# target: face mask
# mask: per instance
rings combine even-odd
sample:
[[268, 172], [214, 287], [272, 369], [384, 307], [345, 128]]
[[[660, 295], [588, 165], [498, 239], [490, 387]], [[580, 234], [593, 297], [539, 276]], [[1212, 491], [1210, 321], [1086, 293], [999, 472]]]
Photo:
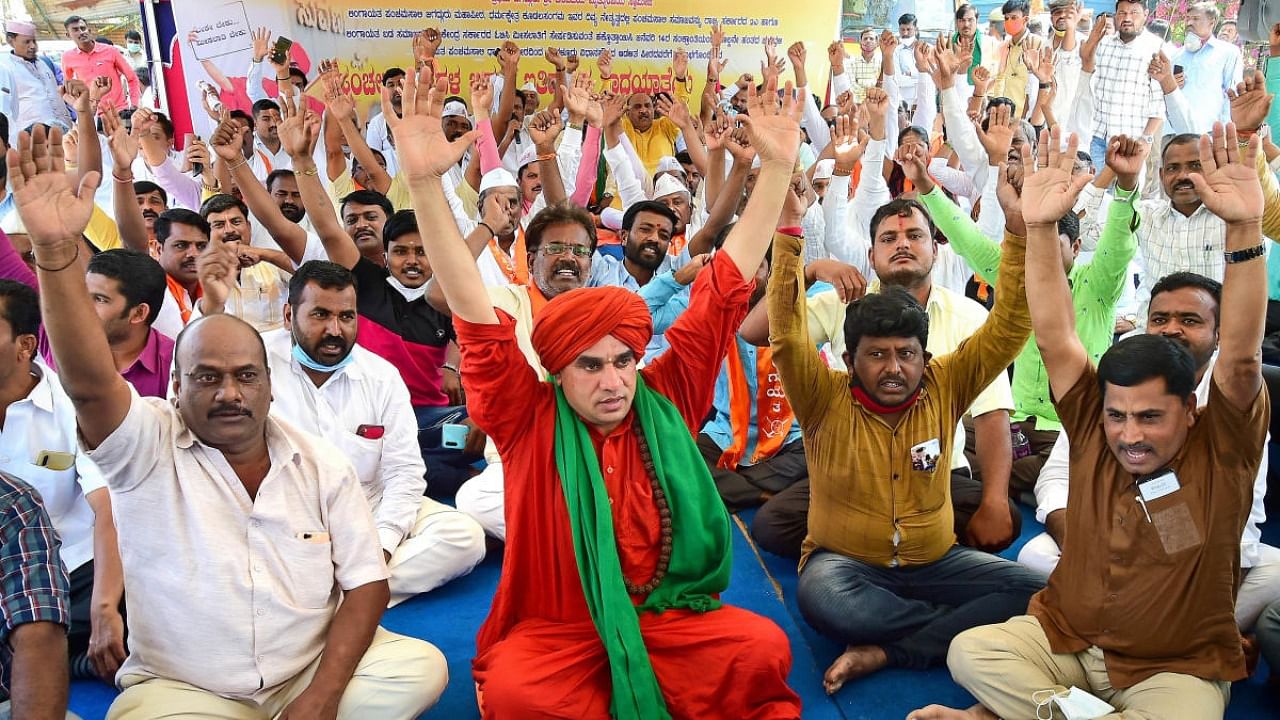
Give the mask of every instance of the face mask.
[[1004, 28], [1007, 35], [1011, 36], [1016, 36], [1022, 32], [1026, 24], [1026, 19], [1017, 19], [1015, 20], [1004, 20]]
[[1091, 720], [1115, 712], [1115, 708], [1109, 704], [1084, 690], [1074, 686], [1062, 693], [1055, 693], [1051, 690], [1041, 691], [1033, 694], [1032, 699], [1036, 704], [1036, 717], [1041, 720], [1049, 720], [1053, 715], [1053, 705], [1066, 720]]
[[1192, 32], [1188, 32], [1185, 37], [1183, 46], [1185, 50], [1193, 53], [1202, 48], [1203, 44], [1200, 37]]
[[128, 52], [135, 54], [139, 53], [143, 50], [141, 44], [135, 43], [128, 43], [126, 46]]
[[317, 372], [335, 372], [349, 365], [354, 359], [354, 352], [350, 352], [340, 361], [336, 364], [331, 366], [324, 365], [316, 361], [305, 352], [295, 337], [292, 349], [292, 356], [302, 366]]

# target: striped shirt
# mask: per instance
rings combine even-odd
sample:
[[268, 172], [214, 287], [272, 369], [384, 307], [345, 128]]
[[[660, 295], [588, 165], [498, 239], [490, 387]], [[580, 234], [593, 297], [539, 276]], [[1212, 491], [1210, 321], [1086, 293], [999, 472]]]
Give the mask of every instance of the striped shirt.
[[1107, 36], [1100, 41], [1096, 51], [1096, 67], [1092, 82], [1094, 106], [1093, 136], [1107, 139], [1122, 134], [1132, 137], [1142, 136], [1148, 118], [1161, 118], [1165, 116], [1164, 97], [1158, 83], [1149, 77], [1147, 71], [1153, 55], [1162, 50], [1160, 38], [1144, 30], [1137, 38], [1125, 44], [1117, 35]]
[[59, 556], [60, 541], [37, 493], [15, 476], [0, 471], [0, 597], [0, 610], [4, 621], [0, 628], [0, 696], [7, 695], [12, 653], [8, 637], [19, 625], [35, 622], [51, 622], [66, 626], [70, 625], [68, 576]]

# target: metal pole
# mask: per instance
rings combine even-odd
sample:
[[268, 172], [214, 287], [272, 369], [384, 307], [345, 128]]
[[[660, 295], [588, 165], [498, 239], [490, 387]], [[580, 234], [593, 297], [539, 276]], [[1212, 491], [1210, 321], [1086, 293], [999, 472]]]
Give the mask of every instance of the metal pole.
[[168, 115], [168, 105], [164, 74], [164, 64], [160, 53], [159, 36], [153, 5], [156, 0], [142, 0], [142, 11], [146, 19], [146, 24], [149, 30], [147, 34], [150, 53], [149, 67], [151, 72], [152, 91], [161, 111]]

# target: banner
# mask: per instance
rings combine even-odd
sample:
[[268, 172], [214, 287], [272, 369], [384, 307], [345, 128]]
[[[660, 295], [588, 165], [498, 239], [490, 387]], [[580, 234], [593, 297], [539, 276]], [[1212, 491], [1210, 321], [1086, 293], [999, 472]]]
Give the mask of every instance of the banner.
[[[429, 26], [441, 30], [444, 41], [436, 57], [448, 79], [450, 93], [468, 98], [471, 78], [499, 70], [492, 52], [508, 39], [522, 48], [517, 84], [531, 84], [548, 104], [554, 70], [541, 55], [547, 46], [581, 57], [580, 71], [598, 78], [595, 58], [607, 47], [613, 54], [613, 77], [605, 86], [619, 94], [673, 90], [672, 51], [683, 47], [690, 56], [689, 74], [696, 98], [705, 82], [712, 23], [718, 23], [726, 35], [722, 51], [729, 64], [720, 76], [727, 85], [747, 71], [759, 80], [765, 37], [779, 40], [778, 55], [785, 57], [788, 44], [805, 41], [811, 92], [822, 96], [828, 80], [826, 46], [838, 36], [840, 0], [816, 0], [798, 5], [781, 17], [776, 0], [596, 0], [455, 0], [446, 6], [416, 0], [264, 0], [224, 2], [205, 0], [173, 0], [176, 51], [182, 54], [186, 100], [194, 117], [205, 117], [198, 83], [206, 82], [222, 90], [222, 101], [232, 108], [249, 109], [246, 81], [252, 57], [251, 31], [262, 26], [293, 41], [290, 60], [314, 82], [321, 59], [336, 58], [347, 86], [362, 109], [379, 100], [382, 72], [391, 67], [413, 69], [412, 37]], [[269, 65], [262, 81], [268, 95], [275, 97], [275, 78]], [[793, 77], [789, 66], [783, 78]]]

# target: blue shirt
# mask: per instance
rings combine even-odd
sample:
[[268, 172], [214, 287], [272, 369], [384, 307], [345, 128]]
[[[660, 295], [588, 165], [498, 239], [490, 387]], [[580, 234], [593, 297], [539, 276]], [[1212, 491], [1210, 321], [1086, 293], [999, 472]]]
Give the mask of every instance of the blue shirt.
[[[685, 289], [683, 305], [661, 328], [655, 321], [654, 334], [646, 347], [644, 359], [650, 361], [664, 353], [669, 347], [663, 333], [688, 304], [688, 289], [675, 282], [671, 274], [689, 262], [691, 258], [687, 246], [678, 256], [667, 254], [652, 279], [643, 289], [637, 280], [627, 271], [623, 259], [597, 251], [593, 258], [587, 287], [598, 287], [619, 286], [644, 295], [644, 288], [652, 287], [661, 294], [665, 304], [679, 288]], [[664, 275], [666, 278], [665, 285], [655, 286]]]
[[1234, 88], [1242, 81], [1243, 65], [1240, 48], [1213, 37], [1194, 53], [1184, 48], [1173, 60], [1174, 65], [1182, 65], [1186, 81], [1182, 91], [1187, 101], [1193, 123], [1191, 132], [1198, 133], [1211, 132], [1214, 122], [1230, 122], [1230, 105], [1225, 93], [1226, 87]]

